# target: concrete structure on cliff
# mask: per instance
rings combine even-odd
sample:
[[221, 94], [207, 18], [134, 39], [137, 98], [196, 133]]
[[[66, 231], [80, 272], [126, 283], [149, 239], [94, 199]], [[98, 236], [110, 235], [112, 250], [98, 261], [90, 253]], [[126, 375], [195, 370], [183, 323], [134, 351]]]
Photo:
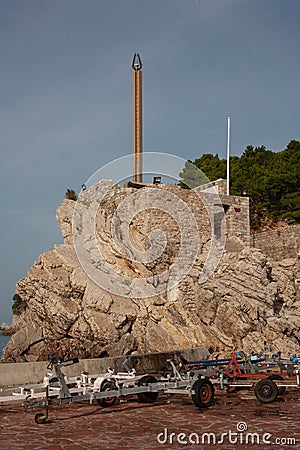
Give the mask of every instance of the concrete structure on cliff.
[[243, 196], [227, 195], [227, 183], [225, 179], [218, 179], [195, 189], [205, 192], [209, 192], [210, 188], [215, 189], [219, 196], [225, 213], [226, 223], [226, 244], [225, 249], [228, 251], [237, 251], [242, 250], [243, 247], [250, 247], [250, 226], [249, 203], [249, 197]]

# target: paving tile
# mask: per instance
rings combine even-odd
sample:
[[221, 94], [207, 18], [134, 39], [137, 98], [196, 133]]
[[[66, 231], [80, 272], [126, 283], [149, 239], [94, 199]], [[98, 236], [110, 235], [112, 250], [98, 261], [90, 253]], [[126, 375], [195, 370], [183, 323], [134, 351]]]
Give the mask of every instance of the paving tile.
[[[34, 415], [38, 412], [44, 412], [42, 408], [25, 411], [21, 406], [0, 406], [0, 450], [117, 450], [129, 449], [156, 450], [189, 448], [231, 450], [260, 449], [300, 449], [300, 389], [290, 389], [284, 397], [277, 399], [273, 404], [260, 404], [251, 393], [242, 393], [227, 395], [223, 392], [217, 392], [216, 403], [210, 408], [198, 410], [187, 397], [172, 396], [171, 400], [165, 396], [160, 396], [154, 404], [143, 404], [133, 399], [119, 403], [111, 408], [103, 408], [96, 404], [91, 405], [87, 402], [58, 406], [50, 406], [49, 423], [37, 425], [34, 421]], [[227, 434], [221, 443], [213, 445], [213, 437], [220, 441], [223, 432]], [[252, 443], [251, 439], [257, 439], [257, 435], [261, 444]], [[265, 432], [271, 435], [265, 435], [266, 443], [262, 442]], [[292, 437], [297, 443], [288, 442]], [[236, 426], [248, 428], [238, 430]], [[276, 439], [282, 439], [277, 444]]]

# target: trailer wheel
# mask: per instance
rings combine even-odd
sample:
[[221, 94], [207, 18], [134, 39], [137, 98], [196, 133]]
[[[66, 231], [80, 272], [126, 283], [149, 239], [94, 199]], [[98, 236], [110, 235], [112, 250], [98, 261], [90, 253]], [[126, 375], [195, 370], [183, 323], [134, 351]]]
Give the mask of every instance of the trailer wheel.
[[273, 402], [276, 398], [278, 394], [278, 389], [276, 384], [270, 379], [261, 379], [255, 386], [254, 391], [257, 398], [260, 402], [265, 403], [269, 403]]
[[198, 379], [194, 384], [192, 388], [194, 392], [194, 394], [192, 394], [192, 400], [194, 404], [198, 407], [208, 407], [212, 405], [214, 401], [214, 387], [212, 383], [207, 379]]
[[[138, 393], [138, 398], [140, 402], [147, 403], [152, 403], [156, 400], [158, 396], [158, 392], [140, 392], [142, 393]], [[138, 382], [138, 386], [148, 385], [149, 383], [153, 383], [158, 382], [156, 378], [152, 376], [144, 375]]]
[[35, 422], [38, 424], [42, 424], [46, 423], [47, 417], [42, 413], [37, 413], [34, 418]]
[[[279, 380], [284, 380], [284, 379], [281, 375], [277, 374], [272, 374], [267, 378], [271, 380], [276, 380], [281, 381]], [[278, 395], [280, 395], [280, 396], [284, 394], [286, 390], [286, 387], [284, 386], [280, 387], [278, 387]]]
[[[97, 399], [97, 403], [103, 407], [108, 407], [112, 406], [116, 403], [117, 399], [117, 398], [115, 395], [114, 397], [110, 397], [100, 398]], [[117, 387], [114, 381], [111, 381], [107, 380], [102, 383], [100, 390], [102, 392], [106, 391], [117, 390]]]

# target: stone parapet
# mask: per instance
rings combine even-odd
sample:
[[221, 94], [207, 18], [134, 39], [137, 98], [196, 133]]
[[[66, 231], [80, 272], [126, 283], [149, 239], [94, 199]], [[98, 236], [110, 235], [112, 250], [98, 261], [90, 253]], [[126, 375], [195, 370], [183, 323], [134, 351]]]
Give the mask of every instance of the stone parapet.
[[[50, 371], [47, 367], [48, 363], [46, 360], [41, 362], [9, 363], [0, 363], [0, 388], [17, 386], [29, 384], [41, 383], [45, 374]], [[167, 366], [167, 359], [174, 359], [179, 354], [188, 360], [193, 360], [206, 359], [208, 356], [208, 351], [202, 347], [196, 347], [194, 348], [165, 352], [160, 352], [148, 354], [141, 354], [133, 355], [127, 364], [129, 369], [135, 367], [137, 374], [148, 373], [155, 373], [163, 366]], [[62, 372], [68, 377], [80, 376], [81, 373], [85, 371], [92, 375], [99, 375], [107, 372], [107, 368], [111, 367], [118, 371], [125, 371], [123, 364], [125, 359], [124, 355], [117, 357], [96, 358], [88, 359], [82, 359], [76, 364], [68, 366], [62, 368]]]
[[259, 249], [269, 257], [276, 261], [288, 258], [299, 258], [300, 254], [300, 224], [295, 225], [291, 225], [280, 229], [252, 234], [250, 239], [251, 247]]

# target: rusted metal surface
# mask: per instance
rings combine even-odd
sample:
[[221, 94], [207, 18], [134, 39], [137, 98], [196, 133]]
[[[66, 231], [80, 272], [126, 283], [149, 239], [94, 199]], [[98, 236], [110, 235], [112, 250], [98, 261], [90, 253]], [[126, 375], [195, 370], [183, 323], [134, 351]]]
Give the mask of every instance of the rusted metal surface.
[[133, 107], [133, 155], [134, 161], [133, 182], [138, 183], [143, 183], [142, 164], [143, 138], [143, 125], [142, 102], [142, 64], [140, 56], [138, 53], [135, 53], [133, 59], [132, 66], [133, 70], [132, 77], [132, 85]]

